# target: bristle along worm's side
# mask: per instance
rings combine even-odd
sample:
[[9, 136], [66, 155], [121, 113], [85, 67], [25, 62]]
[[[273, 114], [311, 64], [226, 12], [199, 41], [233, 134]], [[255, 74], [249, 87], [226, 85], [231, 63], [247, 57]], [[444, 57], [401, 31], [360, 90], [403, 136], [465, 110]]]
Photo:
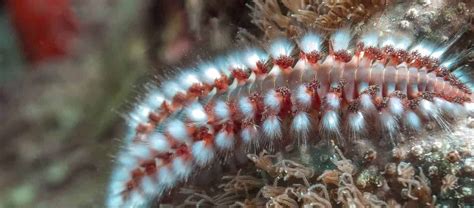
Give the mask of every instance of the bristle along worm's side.
[[161, 86], [151, 89], [146, 97], [130, 115], [132, 132], [126, 147], [117, 158], [118, 163], [112, 177], [107, 205], [111, 207], [132, 207], [145, 205], [188, 178], [197, 168], [204, 167], [221, 155], [243, 147], [287, 143], [297, 140], [303, 143], [334, 139], [341, 144], [348, 143], [354, 138], [359, 138], [363, 135], [381, 135], [392, 143], [397, 143], [397, 135], [417, 133], [423, 133], [426, 122], [433, 122], [442, 128], [449, 128], [449, 123], [459, 117], [473, 113], [471, 87], [461, 72], [451, 73], [449, 60], [441, 62], [447, 46], [436, 46], [422, 41], [418, 43], [403, 35], [369, 33], [362, 35], [353, 46], [350, 31], [342, 30], [331, 35], [327, 42], [323, 36], [311, 33], [306, 34], [296, 43], [283, 39], [275, 40], [268, 49], [268, 54], [259, 49], [249, 49], [209, 62], [200, 64], [195, 69], [184, 71], [174, 80], [165, 81]]

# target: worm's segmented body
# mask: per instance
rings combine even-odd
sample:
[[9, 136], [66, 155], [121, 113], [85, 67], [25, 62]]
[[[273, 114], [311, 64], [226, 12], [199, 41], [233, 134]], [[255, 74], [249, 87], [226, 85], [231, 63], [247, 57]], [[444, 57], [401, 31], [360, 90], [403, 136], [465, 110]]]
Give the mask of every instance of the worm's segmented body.
[[[453, 74], [448, 70], [451, 66], [449, 61], [439, 62], [447, 48], [442, 46], [438, 47], [425, 43], [413, 43], [411, 39], [402, 35], [390, 35], [380, 36], [375, 33], [368, 33], [360, 38], [355, 46], [351, 46], [351, 34], [343, 30], [334, 34], [325, 42], [322, 36], [308, 33], [296, 44], [284, 39], [275, 41], [268, 50], [269, 54], [257, 49], [250, 49], [207, 63], [203, 63], [193, 70], [185, 71], [174, 80], [164, 82], [160, 87], [152, 89], [144, 100], [130, 116], [131, 134], [125, 148], [117, 158], [118, 163], [112, 177], [108, 201], [108, 207], [126, 207], [143, 206], [189, 177], [193, 171], [212, 162], [222, 153], [232, 151], [241, 147], [290, 142], [294, 139], [305, 141], [334, 139], [343, 144], [349, 139], [376, 133], [394, 142], [400, 134], [423, 132], [425, 123], [433, 121], [445, 129], [448, 121], [473, 112], [472, 94], [463, 74], [456, 70]], [[326, 54], [324, 48], [329, 48]]]

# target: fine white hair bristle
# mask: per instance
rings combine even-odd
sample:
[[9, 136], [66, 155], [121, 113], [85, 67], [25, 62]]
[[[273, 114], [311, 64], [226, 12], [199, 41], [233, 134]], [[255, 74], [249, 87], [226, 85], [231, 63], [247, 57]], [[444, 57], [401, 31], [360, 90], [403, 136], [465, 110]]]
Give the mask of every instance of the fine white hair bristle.
[[254, 114], [254, 109], [253, 105], [248, 97], [244, 97], [239, 100], [239, 105], [238, 105], [241, 112], [245, 117], [247, 119], [253, 118]]
[[375, 111], [375, 106], [370, 95], [368, 94], [362, 94], [360, 97], [360, 101], [361, 111], [362, 111], [369, 114]]
[[412, 44], [414, 39], [406, 35], [401, 35], [397, 37], [396, 45], [395, 43], [394, 48], [396, 49], [403, 50], [407, 50]]
[[194, 160], [197, 165], [202, 167], [205, 166], [213, 160], [215, 156], [215, 154], [213, 149], [210, 145], [206, 145], [206, 142], [201, 140], [194, 143], [193, 142], [192, 149], [192, 154], [194, 158]]
[[422, 126], [421, 121], [418, 115], [414, 112], [410, 110], [409, 110], [405, 112], [404, 120], [405, 126], [412, 130], [418, 131], [420, 130]]
[[326, 112], [325, 112], [321, 119], [321, 127], [324, 131], [333, 133], [337, 133], [339, 132], [340, 124], [340, 119], [337, 113], [338, 112], [332, 111], [334, 110], [330, 110]]
[[162, 191], [162, 188], [161, 188], [155, 184], [154, 179], [149, 176], [144, 176], [141, 183], [141, 187], [145, 195], [149, 197], [153, 197]]
[[199, 79], [197, 75], [191, 72], [188, 72], [191, 70], [187, 70], [178, 78], [180, 81], [180, 83], [183, 88], [187, 90], [188, 89], [195, 84], [199, 84], [200, 83]]
[[135, 128], [138, 123], [141, 123], [147, 121], [149, 114], [154, 110], [148, 106], [142, 105], [138, 105], [129, 115], [130, 118], [128, 124], [131, 125], [132, 128]]
[[411, 52], [417, 52], [422, 56], [429, 56], [434, 52], [435, 48], [432, 44], [425, 41], [422, 41], [410, 49]]
[[286, 39], [278, 39], [271, 44], [270, 49], [269, 51], [271, 56], [276, 59], [282, 56], [290, 56], [293, 50], [294, 46], [295, 45], [288, 40]]
[[197, 68], [201, 69], [200, 70], [201, 77], [203, 81], [207, 84], [213, 84], [215, 80], [221, 78], [221, 74], [217, 68], [217, 67], [211, 64], [203, 64]]
[[297, 89], [295, 94], [294, 95], [296, 103], [302, 108], [305, 109], [310, 108], [312, 103], [312, 98], [311, 94], [308, 93], [307, 88], [305, 85], [300, 85]]
[[323, 49], [321, 49], [322, 40], [321, 36], [318, 35], [313, 33], [306, 33], [302, 38], [300, 43], [300, 47], [301, 49], [304, 53], [319, 52]]
[[328, 108], [332, 110], [336, 110], [340, 108], [340, 99], [336, 94], [332, 93], [328, 93], [326, 97], [326, 104]]
[[433, 100], [434, 103], [441, 111], [443, 113], [447, 116], [451, 118], [454, 118], [456, 114], [456, 109], [454, 105], [450, 102], [444, 99], [437, 97], [436, 96]]
[[237, 52], [233, 53], [226, 57], [227, 64], [230, 68], [231, 69], [245, 69], [247, 68], [245, 64], [244, 53], [240, 52]]
[[359, 134], [363, 132], [365, 128], [365, 120], [363, 114], [360, 112], [352, 112], [348, 114], [347, 122], [350, 129], [352, 133], [354, 133]]
[[220, 101], [217, 101], [214, 107], [214, 111], [216, 118], [220, 121], [225, 121], [229, 120], [231, 115], [230, 116], [230, 111], [228, 105], [224, 101], [218, 100]]
[[282, 136], [281, 123], [278, 117], [279, 116], [272, 115], [268, 117], [267, 117], [263, 123], [262, 126], [262, 128], [264, 135], [271, 139], [277, 139], [281, 137]]
[[148, 137], [149, 145], [152, 150], [159, 152], [165, 152], [169, 151], [170, 147], [171, 147], [168, 141], [165, 136], [161, 133], [155, 132]]
[[400, 98], [396, 97], [391, 97], [388, 102], [388, 108], [390, 112], [394, 115], [398, 117], [401, 117], [404, 111], [403, 103], [402, 102]]
[[173, 172], [172, 167], [168, 165], [163, 165], [165, 166], [161, 166], [158, 168], [157, 177], [158, 183], [163, 187], [167, 188], [166, 189], [170, 188], [174, 186], [177, 180], [176, 174]]
[[138, 163], [139, 162], [137, 158], [132, 156], [131, 154], [128, 154], [124, 152], [124, 153], [121, 154], [119, 158], [118, 156], [118, 162], [122, 167], [122, 168], [126, 170], [130, 170], [134, 168], [135, 168]]
[[122, 195], [120, 194], [113, 194], [113, 196], [109, 196], [107, 199], [106, 203], [107, 207], [122, 207], [122, 206], [124, 203], [124, 199]]
[[351, 36], [350, 31], [346, 29], [341, 29], [343, 30], [340, 30], [331, 35], [331, 42], [333, 49], [333, 51], [348, 50], [349, 45], [352, 37]]
[[129, 178], [129, 174], [125, 175], [127, 176], [126, 179], [121, 179], [119, 180], [116, 176], [116, 174], [113, 174], [112, 180], [109, 186], [109, 191], [111, 196], [120, 195], [120, 194], [124, 189], [125, 191], [126, 186], [126, 182]]
[[398, 128], [398, 122], [396, 118], [392, 114], [385, 110], [383, 110], [379, 115], [381, 124], [384, 129], [385, 130], [391, 135], [395, 134]]
[[177, 119], [173, 119], [167, 123], [166, 128], [166, 132], [172, 137], [178, 141], [182, 142], [186, 142], [190, 140], [187, 129], [186, 125], [181, 120]]
[[144, 207], [148, 204], [148, 200], [146, 200], [145, 196], [141, 193], [137, 191], [132, 191], [129, 196], [127, 201], [124, 206], [118, 206], [121, 207], [134, 207], [132, 208]]
[[449, 48], [450, 47], [441, 47], [436, 49], [435, 49], [430, 56], [431, 57], [435, 59], [440, 59], [445, 53]]
[[239, 57], [235, 55], [235, 56], [232, 57], [231, 55], [229, 56], [221, 56], [217, 58], [214, 62], [216, 67], [219, 71], [221, 75], [230, 76], [231, 74], [231, 69], [236, 62], [230, 62], [230, 59], [238, 59]]
[[448, 60], [443, 61], [440, 65], [441, 67], [448, 68], [448, 69], [451, 68], [458, 63], [459, 63], [460, 59], [460, 58], [456, 56], [456, 57], [448, 59]]
[[394, 34], [387, 34], [383, 39], [381, 42], [381, 47], [391, 46], [392, 47], [395, 49], [402, 50], [407, 50], [411, 45], [413, 41], [413, 39], [406, 35], [402, 34], [392, 35]]
[[264, 104], [270, 109], [274, 111], [279, 111], [281, 103], [280, 104], [280, 99], [279, 99], [276, 91], [272, 89], [273, 90], [268, 91], [266, 95], [264, 97]]
[[291, 126], [291, 128], [300, 138], [305, 139], [306, 139], [309, 133], [312, 123], [309, 116], [306, 112], [298, 112], [293, 119]]
[[361, 39], [360, 40], [364, 45], [364, 47], [376, 47], [378, 46], [378, 42], [379, 36], [375, 31], [371, 31], [362, 35]]
[[242, 139], [243, 143], [248, 145], [251, 144], [255, 143], [258, 133], [257, 128], [255, 125], [251, 125], [246, 127], [241, 130], [240, 136]]
[[181, 87], [180, 85], [175, 82], [169, 81], [168, 81], [164, 83], [162, 87], [164, 95], [169, 99], [172, 100], [172, 99], [176, 94], [181, 93], [185, 93], [185, 92]]
[[434, 119], [438, 117], [439, 115], [439, 110], [438, 108], [434, 103], [424, 99], [421, 99], [419, 103], [419, 108], [422, 115], [426, 118], [430, 119]]
[[268, 55], [263, 51], [259, 49], [248, 49], [243, 53], [243, 57], [242, 58], [247, 67], [253, 69], [257, 68], [257, 62], [264, 63], [268, 60]]
[[128, 169], [124, 167], [117, 168], [117, 171], [114, 171], [111, 178], [112, 178], [111, 188], [114, 190], [119, 190], [121, 191], [124, 186], [124, 181], [127, 181], [130, 177], [130, 169]]
[[197, 102], [193, 102], [187, 109], [187, 118], [192, 122], [196, 124], [201, 125], [205, 124], [208, 120], [208, 117], [206, 112], [201, 104]]
[[466, 102], [465, 104], [464, 102], [464, 107], [466, 110], [469, 116], [473, 117], [474, 115], [474, 103], [470, 102]]
[[158, 90], [153, 88], [152, 90], [151, 88], [146, 96], [146, 98], [143, 103], [145, 105], [143, 106], [147, 106], [151, 109], [155, 109], [161, 106], [162, 104], [165, 100], [164, 95]]
[[184, 179], [188, 178], [192, 171], [192, 164], [191, 162], [186, 160], [181, 157], [177, 157], [173, 160], [172, 164], [173, 166], [173, 170], [176, 175], [178, 179]]
[[150, 157], [151, 153], [149, 148], [146, 144], [140, 143], [134, 143], [127, 149], [129, 149], [129, 153], [130, 155], [139, 159], [142, 160]]
[[222, 151], [225, 150], [230, 150], [234, 147], [235, 141], [234, 134], [232, 133], [227, 132], [225, 129], [221, 129], [217, 134], [215, 137], [215, 144], [217, 149]]
[[465, 67], [461, 67], [456, 69], [451, 73], [457, 78], [457, 79], [465, 85], [472, 91], [474, 86], [472, 83], [474, 83], [474, 77], [471, 77], [469, 73], [466, 72], [470, 69], [463, 68]]

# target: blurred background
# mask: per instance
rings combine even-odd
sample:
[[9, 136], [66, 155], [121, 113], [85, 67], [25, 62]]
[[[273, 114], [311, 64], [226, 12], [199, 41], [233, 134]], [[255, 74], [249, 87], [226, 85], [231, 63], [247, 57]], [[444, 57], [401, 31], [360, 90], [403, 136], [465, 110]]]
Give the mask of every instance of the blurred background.
[[[156, 81], [156, 76], [163, 77], [190, 63], [211, 57], [244, 42], [254, 42], [256, 38], [268, 39], [281, 34], [291, 37], [298, 33], [286, 12], [293, 8], [276, 8], [254, 7], [252, 0], [140, 0], [0, 0], [0, 207], [102, 207], [108, 179], [116, 152], [120, 148], [124, 125], [123, 118], [144, 91], [144, 84]], [[395, 28], [433, 35], [434, 39], [443, 40], [464, 25], [468, 25], [468, 30], [472, 35], [473, 1], [455, 1], [440, 12], [442, 0], [401, 1], [372, 0], [370, 4], [347, 0], [342, 1], [341, 5], [333, 5], [335, 1], [314, 1], [315, 19], [310, 19], [320, 31], [330, 31], [342, 25], [346, 21], [355, 24], [375, 16], [374, 21], [382, 23], [377, 26], [387, 30]], [[379, 19], [381, 12], [393, 2], [397, 2], [384, 19]], [[467, 36], [468, 45], [472, 45], [472, 37]], [[441, 23], [444, 27], [439, 29]]]
[[[0, 6], [0, 207], [102, 207], [107, 183], [113, 163], [113, 156], [120, 147], [123, 130], [123, 115], [131, 108], [143, 89], [143, 85], [155, 75], [165, 74], [190, 61], [205, 58], [228, 47], [240, 23], [250, 24], [249, 17], [238, 12], [246, 10], [245, 1], [235, 0], [222, 2], [215, 0], [205, 2], [200, 0], [182, 1], [166, 0], [162, 1], [98, 0], [1, 0]], [[188, 55], [197, 51], [201, 57]], [[217, 41], [209, 42], [210, 38]]]

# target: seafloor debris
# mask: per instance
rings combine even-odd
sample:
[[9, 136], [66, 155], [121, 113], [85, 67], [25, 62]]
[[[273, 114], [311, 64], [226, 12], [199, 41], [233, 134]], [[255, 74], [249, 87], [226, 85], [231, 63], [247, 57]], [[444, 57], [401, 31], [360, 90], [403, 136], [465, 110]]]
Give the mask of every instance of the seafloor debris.
[[[223, 176], [221, 184], [216, 184], [211, 188], [182, 189], [181, 193], [188, 198], [180, 205], [184, 207], [191, 206], [272, 207], [406, 207], [464, 206], [474, 205], [472, 166], [473, 154], [462, 150], [467, 147], [472, 151], [472, 142], [467, 139], [454, 140], [447, 138], [437, 138], [429, 136], [426, 140], [416, 139], [397, 145], [392, 154], [383, 155], [374, 160], [360, 162], [363, 158], [352, 161], [347, 158], [355, 158], [352, 150], [331, 144], [307, 147], [311, 153], [309, 161], [303, 161], [298, 148], [279, 155], [272, 155], [264, 150], [258, 154], [249, 154], [248, 157], [254, 165], [249, 165], [232, 176]], [[416, 154], [411, 151], [418, 148], [423, 148], [421, 152], [415, 150]], [[463, 131], [467, 129], [461, 128], [454, 132]]]
[[302, 0], [298, 1], [284, 0], [254, 0], [254, 5], [251, 7], [252, 11], [251, 15], [253, 19], [253, 23], [259, 27], [265, 33], [265, 37], [269, 38], [273, 38], [284, 35], [288, 37], [292, 37], [303, 32], [308, 29], [315, 29], [327, 31], [331, 31], [337, 29], [346, 24], [350, 23], [352, 24], [367, 20], [370, 17], [385, 8], [387, 3], [386, 0], [374, 0], [370, 1], [354, 0], [330, 1], [308, 1]]

